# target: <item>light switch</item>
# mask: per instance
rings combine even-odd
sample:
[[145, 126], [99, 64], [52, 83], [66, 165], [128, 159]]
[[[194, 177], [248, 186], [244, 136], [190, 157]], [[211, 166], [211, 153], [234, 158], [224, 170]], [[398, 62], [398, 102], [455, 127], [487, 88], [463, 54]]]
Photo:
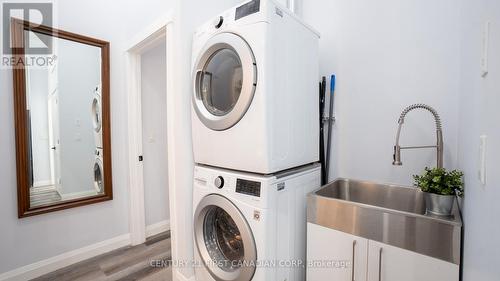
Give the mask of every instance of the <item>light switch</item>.
[[489, 21], [484, 23], [482, 34], [482, 43], [481, 64], [481, 76], [484, 77], [488, 74], [488, 58], [490, 30], [490, 23]]
[[479, 169], [478, 173], [479, 179], [482, 185], [486, 185], [486, 148], [487, 136], [485, 135], [481, 135], [480, 138], [480, 147], [479, 152], [480, 154]]

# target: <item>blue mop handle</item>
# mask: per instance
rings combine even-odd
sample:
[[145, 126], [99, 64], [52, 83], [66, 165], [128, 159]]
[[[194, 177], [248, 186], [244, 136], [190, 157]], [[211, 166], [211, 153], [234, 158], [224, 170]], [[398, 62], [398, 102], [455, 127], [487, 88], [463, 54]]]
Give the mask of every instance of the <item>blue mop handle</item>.
[[331, 80], [330, 91], [333, 98], [334, 93], [335, 85], [336, 76], [335, 75], [331, 75]]
[[328, 130], [327, 149], [326, 154], [325, 173], [325, 177], [327, 182], [329, 181], [330, 159], [331, 148], [332, 134], [333, 112], [334, 93], [336, 76], [331, 74], [330, 93], [329, 109], [328, 118]]

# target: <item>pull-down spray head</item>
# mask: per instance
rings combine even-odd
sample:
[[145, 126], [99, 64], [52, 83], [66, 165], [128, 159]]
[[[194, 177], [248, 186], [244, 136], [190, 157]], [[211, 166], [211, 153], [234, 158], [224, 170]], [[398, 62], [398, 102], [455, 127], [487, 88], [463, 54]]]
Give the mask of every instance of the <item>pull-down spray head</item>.
[[[404, 109], [399, 118], [398, 123], [398, 128], [396, 138], [396, 142], [394, 148], [393, 161], [393, 165], [402, 166], [401, 155], [401, 150], [404, 149], [432, 148], [436, 148], [437, 152], [437, 167], [442, 169], [443, 165], [443, 146], [442, 126], [440, 117], [436, 110], [429, 106], [424, 104], [413, 104]], [[430, 112], [434, 116], [436, 128], [436, 145], [423, 146], [401, 147], [399, 144], [399, 140], [402, 127], [404, 123], [404, 119], [407, 114], [414, 109], [424, 109]]]

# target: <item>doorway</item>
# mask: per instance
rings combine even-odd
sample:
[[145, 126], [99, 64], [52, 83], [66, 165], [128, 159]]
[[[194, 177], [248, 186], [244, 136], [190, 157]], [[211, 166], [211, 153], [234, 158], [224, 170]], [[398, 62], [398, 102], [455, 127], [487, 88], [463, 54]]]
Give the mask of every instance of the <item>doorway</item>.
[[165, 230], [169, 224], [168, 179], [167, 166], [168, 162], [167, 149], [167, 137], [166, 114], [167, 110], [166, 89], [166, 45], [165, 41], [161, 41], [151, 46], [141, 54], [141, 83], [142, 139], [142, 155], [145, 209], [146, 237], [156, 234], [157, 231]]
[[127, 50], [127, 69], [129, 148], [130, 236], [132, 245], [138, 245], [144, 243], [148, 237], [170, 230], [170, 205], [169, 198], [167, 140], [167, 93], [172, 87], [171, 82], [167, 82], [167, 68], [172, 67], [167, 62], [167, 58], [171, 58], [171, 49], [169, 43], [171, 35], [171, 19], [163, 19], [152, 25], [146, 30], [138, 35]]

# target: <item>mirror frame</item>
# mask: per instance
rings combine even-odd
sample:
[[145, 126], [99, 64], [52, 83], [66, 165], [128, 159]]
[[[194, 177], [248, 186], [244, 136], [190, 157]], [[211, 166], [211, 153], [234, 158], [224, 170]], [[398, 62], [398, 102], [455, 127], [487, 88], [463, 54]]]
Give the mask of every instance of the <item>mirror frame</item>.
[[[28, 128], [27, 124], [28, 118], [26, 110], [26, 74], [24, 65], [15, 65], [13, 68], [13, 83], [16, 156], [17, 180], [18, 213], [18, 217], [22, 218], [56, 211], [107, 201], [113, 199], [112, 186], [111, 141], [110, 106], [110, 46], [109, 42], [96, 39], [42, 25], [38, 25], [12, 17], [11, 22], [11, 36], [14, 46], [23, 46], [24, 32], [28, 30], [54, 37], [68, 40], [101, 48], [101, 71], [102, 91], [101, 93], [103, 141], [104, 190], [103, 194], [65, 201], [63, 201], [50, 205], [30, 208], [29, 179]], [[25, 53], [24, 48], [12, 48], [12, 53], [17, 62], [19, 58], [24, 57]]]

